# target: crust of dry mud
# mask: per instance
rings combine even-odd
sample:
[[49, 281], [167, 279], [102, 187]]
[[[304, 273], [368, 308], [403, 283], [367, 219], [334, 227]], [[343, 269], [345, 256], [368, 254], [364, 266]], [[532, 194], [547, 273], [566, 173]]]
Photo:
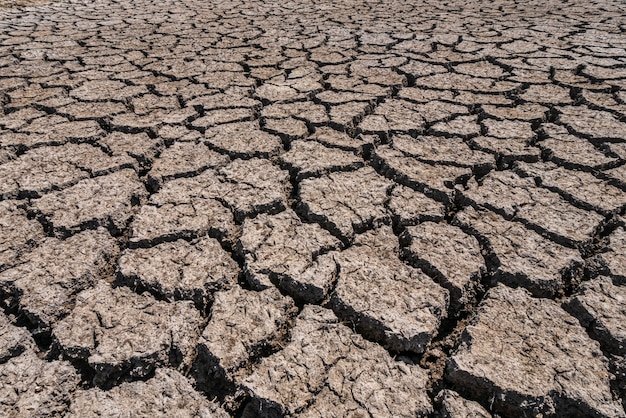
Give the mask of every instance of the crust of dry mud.
[[626, 417], [626, 6], [619, 0], [533, 2], [528, 0], [291, 1], [109, 0], [0, 0], [0, 415], [12, 417], [453, 417]]

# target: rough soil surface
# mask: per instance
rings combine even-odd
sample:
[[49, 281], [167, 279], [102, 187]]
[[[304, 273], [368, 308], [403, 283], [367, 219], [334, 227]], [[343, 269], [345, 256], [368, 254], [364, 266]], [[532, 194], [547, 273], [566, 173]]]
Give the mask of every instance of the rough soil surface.
[[298, 311], [292, 299], [283, 295], [274, 287], [259, 291], [247, 290], [237, 286], [227, 291], [219, 292], [215, 295], [211, 318], [198, 343], [198, 360], [195, 366], [194, 376], [199, 385], [205, 390], [224, 391], [224, 387], [230, 388], [239, 383], [249, 372], [250, 365], [264, 355], [280, 349], [293, 318]]
[[87, 416], [110, 417], [135, 417], [174, 416], [183, 418], [204, 417], [225, 418], [229, 416], [219, 405], [207, 399], [195, 391], [190, 381], [177, 371], [169, 369], [158, 369], [153, 378], [147, 381], [139, 381], [120, 384], [108, 391], [104, 391], [98, 388], [77, 391], [72, 400], [67, 417], [83, 417]]
[[67, 410], [67, 406], [73, 394], [78, 388], [80, 378], [75, 368], [67, 361], [48, 360], [42, 359], [33, 351], [28, 350], [19, 356], [15, 357], [0, 365], [0, 376], [2, 380], [0, 387], [0, 396], [3, 400], [0, 404], [0, 411], [3, 416], [12, 417], [65, 417]]
[[95, 372], [93, 383], [104, 386], [110, 384], [112, 379], [126, 373], [136, 377], [145, 377], [156, 367], [166, 365], [176, 368], [188, 369], [193, 358], [195, 350], [194, 343], [200, 334], [199, 326], [204, 322], [200, 314], [190, 302], [172, 302], [158, 301], [147, 294], [137, 295], [127, 287], [113, 288], [103, 280], [95, 286], [78, 294], [74, 311], [54, 326], [52, 333], [55, 344], [65, 357], [85, 361]]
[[49, 328], [59, 320], [71, 312], [77, 294], [83, 290], [89, 289], [111, 274], [110, 270], [112, 261], [117, 259], [118, 248], [115, 241], [106, 230], [101, 229], [84, 231], [63, 241], [55, 238], [45, 238], [39, 246], [21, 260], [19, 264], [0, 273], [0, 291], [8, 310], [16, 308], [38, 332]]
[[445, 223], [425, 222], [415, 226], [411, 226], [406, 229], [402, 238], [406, 241], [405, 254], [408, 260], [415, 266], [421, 269], [434, 278], [451, 293], [453, 306], [460, 309], [472, 304], [472, 300], [481, 284], [481, 277], [486, 271], [485, 261], [481, 253], [480, 244], [476, 238], [463, 232], [460, 228]]
[[414, 416], [424, 415], [431, 411], [432, 407], [426, 393], [427, 373], [418, 366], [395, 361], [383, 348], [364, 339], [338, 320], [333, 312], [317, 306], [306, 306], [300, 314], [291, 333], [291, 342], [279, 352], [263, 360], [255, 371], [243, 383], [244, 387], [253, 394], [254, 401], [247, 407], [258, 416], [274, 416], [302, 413], [306, 416], [344, 416], [366, 414], [377, 416]]
[[192, 300], [200, 310], [207, 307], [215, 291], [229, 288], [236, 282], [239, 271], [238, 265], [220, 245], [218, 241], [206, 236], [190, 243], [182, 239], [171, 243], [167, 242], [148, 248], [128, 249], [121, 256], [118, 263], [117, 280], [121, 283], [133, 288], [143, 288], [167, 300]]
[[341, 246], [340, 242], [316, 223], [304, 223], [291, 209], [276, 215], [262, 215], [245, 221], [237, 249], [244, 259], [244, 270], [247, 280], [252, 287], [259, 289], [272, 286], [272, 282], [284, 291], [309, 302], [319, 302], [325, 298], [335, 282], [337, 265], [328, 252]]
[[509, 414], [522, 414], [529, 410], [533, 415], [562, 413], [571, 416], [624, 416], [622, 407], [614, 400], [606, 378], [609, 374], [607, 361], [600, 350], [600, 344], [590, 338], [577, 320], [568, 314], [556, 302], [545, 299], [534, 299], [523, 289], [514, 289], [499, 285], [489, 291], [479, 306], [475, 317], [463, 332], [460, 344], [450, 358], [447, 367], [447, 377], [454, 386], [477, 397], [492, 399], [494, 410]]
[[101, 0], [0, 0], [0, 415], [13, 418], [106, 416], [295, 417], [626, 417], [626, 5], [616, 0], [501, 1], [296, 1]]
[[355, 328], [367, 337], [377, 340], [384, 346], [395, 352], [409, 351], [419, 353], [423, 352], [441, 324], [441, 320], [446, 317], [449, 303], [449, 293], [424, 273], [401, 262], [398, 256], [398, 242], [390, 227], [385, 226], [378, 229], [361, 234], [350, 248], [333, 255], [339, 271], [335, 291], [332, 296], [331, 304], [338, 317], [353, 324]]
[[440, 416], [443, 418], [490, 418], [493, 416], [485, 409], [479, 403], [465, 399], [455, 392], [449, 389], [445, 389], [439, 393], [435, 399], [436, 402], [440, 402], [441, 404]]

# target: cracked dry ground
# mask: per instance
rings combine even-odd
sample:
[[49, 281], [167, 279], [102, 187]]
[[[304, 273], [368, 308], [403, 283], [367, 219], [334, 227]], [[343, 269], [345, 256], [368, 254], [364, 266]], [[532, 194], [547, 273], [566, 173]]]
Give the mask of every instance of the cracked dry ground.
[[517, 417], [522, 416], [625, 417], [626, 373], [626, 6], [620, 1], [367, 1], [282, 1], [111, 0], [56, 2], [2, 1], [0, 21], [0, 417], [284, 417]]

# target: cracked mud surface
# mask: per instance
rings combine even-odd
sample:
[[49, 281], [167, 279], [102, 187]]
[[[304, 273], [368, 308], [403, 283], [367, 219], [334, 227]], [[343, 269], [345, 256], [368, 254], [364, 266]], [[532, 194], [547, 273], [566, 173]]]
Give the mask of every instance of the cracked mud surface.
[[521, 416], [626, 417], [626, 17], [626, 5], [615, 0], [536, 2], [524, 1], [405, 2], [249, 1], [0, 0], [0, 415], [11, 417], [415, 417], [516, 417]]

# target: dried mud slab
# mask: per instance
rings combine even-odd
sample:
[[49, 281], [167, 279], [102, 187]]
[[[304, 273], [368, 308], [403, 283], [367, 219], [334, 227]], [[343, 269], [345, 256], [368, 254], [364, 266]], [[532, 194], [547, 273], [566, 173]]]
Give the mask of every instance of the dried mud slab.
[[556, 193], [536, 186], [533, 178], [522, 178], [510, 172], [498, 171], [489, 174], [479, 182], [470, 181], [467, 189], [461, 191], [463, 197], [474, 205], [486, 207], [497, 212], [510, 220], [518, 220], [539, 231], [543, 234], [547, 234], [556, 241], [571, 246], [576, 246], [591, 240], [604, 217], [578, 208], [569, 203]]
[[310, 140], [318, 142], [330, 148], [336, 148], [347, 151], [356, 152], [357, 154], [361, 154], [373, 148], [373, 141], [371, 141], [366, 137], [359, 136], [355, 138], [352, 137], [346, 133], [327, 127], [318, 127], [315, 131], [307, 140]]
[[324, 106], [308, 101], [303, 102], [283, 103], [275, 103], [263, 107], [261, 111], [261, 116], [268, 118], [282, 119], [283, 118], [293, 117], [297, 119], [300, 119], [312, 124], [322, 124], [328, 122], [329, 119]]
[[365, 340], [340, 322], [330, 310], [315, 306], [307, 305], [298, 317], [291, 333], [291, 342], [281, 351], [263, 360], [253, 374], [242, 383], [254, 398], [248, 408], [250, 414], [262, 417], [276, 417], [285, 415], [324, 416], [346, 416], [349, 412], [355, 416], [390, 416], [405, 417], [424, 416], [432, 412], [432, 406], [425, 389], [427, 382], [426, 372], [416, 366], [394, 361], [386, 351], [377, 345]]
[[495, 168], [495, 159], [493, 155], [484, 152], [472, 150], [461, 138], [455, 137], [418, 136], [417, 139], [407, 135], [397, 135], [392, 137], [393, 148], [403, 153], [408, 156], [412, 156], [421, 161], [436, 164], [445, 164], [472, 168], [475, 172], [486, 173]]
[[549, 108], [535, 103], [522, 103], [524, 104], [519, 104], [513, 107], [506, 106], [490, 105], [487, 104], [482, 106], [483, 111], [490, 116], [499, 119], [510, 120], [508, 119], [531, 121], [535, 120], [537, 121], [541, 121], [545, 119], [545, 115]]
[[8, 141], [3, 141], [4, 145], [8, 145], [19, 149], [30, 148], [47, 145], [54, 146], [66, 144], [69, 142], [90, 142], [104, 136], [105, 132], [97, 122], [92, 120], [78, 121], [69, 121], [63, 117], [55, 115], [46, 115], [48, 116], [34, 120], [24, 127], [20, 128], [19, 133], [23, 133], [27, 135], [10, 136]]
[[471, 137], [481, 133], [481, 126], [479, 125], [477, 116], [473, 115], [463, 115], [461, 116], [457, 116], [449, 120], [445, 120], [437, 123], [432, 126], [431, 129], [434, 133], [447, 136], [455, 135], [453, 136]]
[[148, 92], [145, 86], [128, 86], [124, 83], [120, 81], [110, 80], [93, 80], [83, 83], [81, 86], [74, 89], [69, 93], [69, 95], [82, 101], [93, 101], [108, 100], [123, 101], [139, 94]]
[[488, 78], [473, 77], [465, 74], [447, 73], [443, 74], [441, 73], [418, 78], [415, 84], [429, 88], [443, 89], [447, 90], [454, 89], [471, 91], [489, 93], [500, 93], [513, 90], [518, 87], [519, 84], [505, 81], [498, 81]]
[[319, 302], [327, 296], [335, 280], [337, 266], [328, 252], [340, 247], [341, 243], [328, 232], [315, 223], [303, 223], [293, 211], [287, 210], [276, 215], [262, 215], [245, 221], [237, 248], [245, 260], [244, 269], [248, 282], [255, 288], [260, 289], [272, 287], [272, 283], [292, 295], [309, 302]]
[[109, 156], [99, 148], [86, 144], [66, 144], [61, 146], [36, 148], [28, 151], [17, 158], [4, 163], [0, 165], [0, 199], [15, 198], [38, 197], [52, 190], [59, 190], [75, 184], [80, 181], [93, 175], [100, 175], [124, 168], [132, 167], [133, 161], [129, 156]]
[[[214, 90], [207, 91], [195, 83], [186, 87], [193, 90], [189, 93], [194, 98], [187, 102], [187, 106], [202, 106], [206, 111], [210, 111], [218, 109], [237, 108], [241, 107], [246, 108], [253, 108], [260, 107], [261, 103], [257, 100], [246, 96], [250, 93], [248, 89], [239, 89], [235, 87], [228, 89], [223, 93], [219, 93]], [[236, 130], [236, 127], [230, 127], [229, 130]], [[174, 92], [178, 90], [174, 86]], [[245, 91], [244, 94], [241, 90]]]
[[500, 161], [504, 165], [508, 165], [515, 161], [520, 161], [537, 162], [540, 158], [541, 150], [531, 145], [529, 139], [525, 138], [510, 137], [504, 138], [498, 138], [490, 136], [478, 136], [468, 140], [468, 143], [477, 149], [495, 155], [496, 159]]
[[72, 98], [67, 100], [60, 100], [59, 102], [47, 103], [47, 105], [53, 105], [59, 115], [61, 115], [69, 119], [80, 120], [94, 124], [98, 124], [95, 122], [88, 119], [102, 118], [126, 112], [127, 108], [123, 103], [110, 101], [94, 102], [90, 102], [74, 101]]
[[23, 353], [24, 351], [35, 348], [35, 343], [30, 333], [27, 329], [16, 326], [11, 317], [0, 312], [0, 365], [13, 357], [15, 357]]
[[575, 277], [576, 273], [583, 263], [580, 253], [576, 250], [562, 246], [546, 239], [532, 230], [527, 229], [519, 223], [511, 222], [492, 212], [484, 210], [476, 210], [470, 207], [458, 213], [453, 222], [482, 240], [489, 253], [485, 256], [492, 264], [495, 269], [493, 279], [514, 287], [520, 286], [524, 287], [536, 296], [543, 297], [553, 297], [561, 293], [570, 278]]
[[276, 84], [269, 82], [258, 87], [255, 91], [256, 95], [261, 99], [270, 102], [281, 102], [292, 101], [303, 97], [297, 90], [287, 85], [282, 84]]
[[254, 118], [254, 111], [250, 108], [234, 108], [232, 109], [217, 109], [207, 112], [201, 117], [192, 121], [192, 126], [203, 129], [226, 123], [250, 120]]
[[613, 114], [605, 111], [595, 110], [590, 109], [585, 106], [564, 106], [559, 108], [559, 121], [570, 127], [578, 133], [589, 137], [593, 139], [614, 139], [623, 140], [623, 134], [626, 129], [626, 123], [623, 122]]
[[192, 142], [197, 143], [202, 138], [202, 134], [198, 131], [189, 129], [187, 126], [181, 125], [164, 125], [158, 129], [157, 134], [157, 138], [163, 141], [165, 145], [172, 145], [178, 142]]
[[286, 118], [282, 119], [266, 119], [263, 128], [270, 133], [278, 135], [283, 139], [297, 139], [306, 137], [309, 133], [309, 129], [304, 121], [293, 118]]
[[217, 168], [225, 165], [230, 161], [228, 157], [211, 150], [201, 143], [187, 142], [176, 142], [170, 147], [164, 150], [159, 157], [148, 174], [148, 183], [155, 191], [162, 187], [164, 181], [181, 177], [189, 177], [194, 176], [209, 168]]
[[515, 138], [530, 141], [536, 136], [532, 129], [532, 125], [530, 122], [505, 119], [506, 120], [484, 119], [481, 124], [485, 127], [487, 137], [488, 136], [503, 139]]
[[462, 398], [459, 394], [449, 389], [445, 389], [440, 392], [434, 400], [441, 405], [438, 417], [445, 418], [490, 418], [493, 416], [485, 409], [479, 403]]
[[95, 287], [80, 293], [76, 299], [76, 305], [71, 314], [53, 327], [53, 339], [62, 353], [69, 358], [85, 361], [95, 372], [94, 383], [99, 386], [108, 386], [125, 373], [134, 378], [147, 377], [156, 367], [167, 366], [183, 370], [189, 368], [195, 354], [197, 340], [205, 322], [191, 302], [183, 301], [171, 302], [158, 301], [148, 294], [139, 295], [124, 287], [112, 288], [106, 281], [100, 281]]
[[331, 299], [332, 308], [340, 319], [348, 321], [361, 333], [367, 337], [379, 341], [382, 345], [395, 352], [411, 351], [417, 353], [423, 353], [432, 338], [436, 335], [442, 320], [446, 318], [449, 301], [448, 292], [419, 270], [410, 267], [402, 263], [399, 258], [398, 240], [389, 227], [384, 226], [376, 230], [369, 231], [356, 237], [353, 246], [341, 252], [331, 253], [339, 269], [336, 287]]
[[439, 165], [433, 165], [421, 162], [414, 158], [407, 156], [401, 152], [387, 146], [381, 146], [376, 149], [373, 156], [373, 161], [376, 167], [380, 169], [387, 176], [399, 183], [425, 194], [427, 196], [444, 202], [452, 200], [452, 196], [455, 184], [459, 184], [471, 176], [471, 170], [467, 168], [453, 166]]
[[[51, 158], [47, 154], [51, 151], [40, 148], [21, 157], [4, 163], [0, 165], [0, 198], [5, 199], [23, 197], [38, 196], [55, 188], [62, 188], [74, 184], [80, 180], [89, 177], [88, 173], [70, 163]], [[44, 153], [45, 157], [38, 155], [31, 155]]]
[[31, 251], [38, 243], [44, 239], [45, 235], [41, 224], [34, 220], [28, 220], [26, 211], [20, 208], [20, 204], [25, 202], [13, 201], [9, 200], [0, 202], [0, 272], [18, 263], [21, 256]]
[[64, 241], [53, 238], [46, 239], [16, 266], [0, 273], [0, 287], [3, 298], [7, 298], [12, 306], [16, 306], [40, 331], [46, 331], [53, 324], [71, 311], [74, 299], [77, 293], [92, 286], [98, 281], [112, 273], [110, 264], [118, 252], [117, 243], [106, 230], [100, 228], [94, 231], [88, 231], [75, 235]]
[[297, 310], [291, 298], [284, 296], [274, 287], [259, 291], [246, 290], [236, 286], [229, 290], [216, 293], [211, 312], [211, 318], [198, 343], [198, 360], [195, 365], [196, 381], [203, 386], [212, 385], [222, 385], [224, 381], [231, 383], [239, 380], [237, 372], [261, 355], [278, 350], [287, 333], [290, 320], [295, 316]]
[[213, 294], [216, 290], [228, 289], [236, 283], [239, 272], [239, 268], [237, 264], [215, 239], [206, 236], [190, 243], [180, 240], [160, 244], [150, 248], [142, 248], [127, 250], [122, 254], [118, 263], [117, 276], [117, 281], [132, 288], [138, 288], [145, 289], [168, 301], [179, 300], [192, 300], [200, 310], [205, 309], [212, 300]]
[[92, 177], [99, 176], [111, 173], [127, 168], [132, 168], [134, 164], [133, 160], [130, 156], [122, 154], [109, 155], [99, 147], [89, 144], [82, 143], [78, 144], [69, 143], [59, 147], [44, 147], [30, 151], [24, 155], [35, 154], [39, 151], [47, 156], [44, 158], [56, 157], [61, 160], [65, 161], [86, 172]]
[[325, 104], [332, 105], [337, 105], [345, 103], [353, 103], [364, 102], [366, 104], [374, 100], [375, 96], [371, 94], [363, 93], [340, 92], [336, 91], [329, 91], [328, 90], [316, 94], [316, 98]]
[[321, 223], [332, 232], [347, 241], [353, 239], [355, 233], [388, 219], [389, 215], [385, 208], [385, 204], [388, 199], [387, 194], [394, 183], [377, 174], [371, 167], [365, 167], [356, 171], [332, 173], [319, 178], [303, 180], [300, 184], [300, 209], [309, 220]]
[[209, 169], [194, 177], [176, 179], [166, 182], [159, 192], [151, 196], [149, 203], [141, 208], [132, 225], [133, 231], [130, 241], [143, 245], [147, 243], [178, 238], [202, 236], [208, 233], [221, 239], [231, 240], [236, 234], [235, 220], [242, 223], [245, 218], [264, 212], [274, 213], [284, 209], [291, 189], [288, 172], [280, 169], [267, 160], [255, 158], [248, 160], [237, 159], [216, 171]]
[[103, 147], [114, 156], [129, 156], [137, 162], [133, 164], [135, 170], [145, 170], [149, 168], [163, 147], [163, 142], [161, 138], [154, 139], [150, 138], [146, 133], [130, 134], [119, 132], [114, 132], [98, 141], [99, 145]]
[[405, 226], [414, 225], [428, 221], [438, 222], [443, 220], [447, 211], [443, 204], [428, 197], [421, 193], [402, 185], [396, 185], [393, 189], [390, 195], [388, 206], [389, 211], [393, 213], [394, 225]]
[[8, 361], [0, 366], [0, 415], [7, 417], [24, 418], [64, 417], [67, 411], [69, 402], [80, 381], [80, 377], [70, 363], [63, 361], [46, 361], [41, 359], [32, 351], [28, 350], [23, 354]]
[[561, 309], [557, 303], [547, 299], [535, 299], [522, 289], [514, 290], [501, 285], [490, 291], [479, 307], [476, 316], [464, 332], [459, 347], [450, 358], [447, 369], [447, 378], [452, 384], [475, 397], [491, 404], [495, 411], [508, 416], [517, 416], [529, 413], [542, 416], [611, 417], [622, 417], [626, 415], [620, 404], [613, 399], [609, 385], [608, 362], [600, 350], [598, 343], [589, 338], [577, 320]]
[[331, 106], [329, 113], [331, 124], [335, 125], [345, 130], [353, 130], [360, 119], [371, 109], [371, 104], [364, 102], [353, 102], [341, 104]]
[[570, 169], [574, 169], [579, 168], [588, 170], [591, 169], [601, 169], [616, 161], [614, 158], [610, 158], [594, 146], [589, 140], [573, 135], [569, 134], [568, 130], [563, 126], [551, 124], [544, 124], [542, 127], [542, 132], [547, 138], [543, 139], [537, 144], [542, 150], [543, 154], [547, 156], [556, 163]]
[[603, 347], [613, 354], [626, 356], [626, 287], [613, 285], [611, 278], [601, 276], [582, 284], [577, 294], [572, 297], [566, 307], [571, 314], [580, 320], [581, 324], [589, 329], [590, 335], [601, 343]]
[[127, 169], [107, 175], [84, 180], [71, 187], [58, 192], [53, 192], [33, 201], [32, 209], [42, 216], [57, 236], [67, 236], [85, 229], [101, 226], [107, 228], [115, 235], [120, 234], [125, 229], [133, 214], [137, 205], [149, 195], [133, 170]]
[[480, 285], [481, 276], [487, 271], [479, 243], [476, 238], [463, 232], [460, 228], [444, 223], [425, 222], [415, 226], [408, 227], [401, 238], [407, 244], [403, 254], [413, 265], [426, 273], [449, 291], [453, 307], [458, 310], [472, 303], [477, 289]]
[[249, 160], [237, 159], [219, 170], [224, 179], [223, 185], [216, 197], [223, 201], [232, 211], [237, 221], [242, 222], [247, 217], [251, 217], [264, 212], [274, 213], [283, 210], [287, 207], [287, 199], [291, 192], [291, 186], [288, 172], [281, 169], [266, 159], [254, 158]]
[[[265, 211], [276, 211], [284, 209], [286, 199], [290, 192], [289, 174], [267, 160], [255, 158], [249, 160], [237, 159], [216, 171], [208, 170], [199, 176], [168, 182], [166, 190], [159, 194], [160, 198], [177, 196], [190, 198], [201, 196], [218, 200], [231, 209], [238, 220], [242, 221], [245, 217], [252, 216]], [[184, 190], [189, 196], [184, 196], [182, 192]]]
[[155, 376], [146, 381], [126, 382], [107, 391], [97, 388], [77, 391], [72, 397], [66, 418], [91, 417], [115, 418], [120, 417], [128, 418], [132, 417], [143, 418], [176, 416], [182, 418], [226, 418], [230, 416], [216, 403], [208, 400], [194, 389], [188, 379], [174, 369], [156, 369]]
[[317, 177], [330, 172], [355, 170], [364, 166], [363, 160], [351, 152], [327, 147], [322, 144], [315, 141], [308, 141], [301, 140], [292, 142], [291, 147], [289, 151], [281, 155], [281, 162], [286, 165], [289, 170], [295, 174], [297, 180], [315, 176]]
[[555, 85], [545, 85], [541, 84], [539, 85], [530, 85], [519, 97], [530, 102], [549, 104], [569, 104], [571, 101], [570, 90], [561, 86]]
[[626, 284], [626, 228], [623, 226], [616, 229], [609, 237], [608, 251], [600, 255], [600, 257], [607, 267], [610, 275], [618, 280], [623, 284]]
[[[392, 98], [386, 101], [376, 108], [375, 115], [382, 117], [385, 122], [383, 126], [385, 131], [406, 131], [421, 132], [426, 122], [425, 118], [421, 115], [421, 111], [424, 110], [424, 105], [412, 103], [412, 102]], [[369, 130], [372, 128], [366, 125], [363, 129]], [[439, 117], [444, 119], [446, 112]], [[372, 125], [371, 118], [367, 122]], [[380, 120], [381, 118], [376, 118]]]
[[535, 182], [539, 185], [560, 194], [571, 201], [587, 209], [596, 211], [602, 214], [619, 213], [626, 207], [626, 192], [598, 179], [590, 173], [565, 169], [552, 163], [542, 163], [528, 164], [523, 162], [518, 164], [517, 169], [518, 173], [534, 178]]
[[220, 125], [207, 129], [204, 134], [204, 138], [206, 142], [212, 149], [226, 154], [233, 158], [248, 158], [257, 157], [266, 158], [278, 155], [283, 146], [280, 137], [266, 133], [260, 129], [257, 122], [237, 122], [233, 123]]
[[220, 187], [220, 177], [212, 170], [208, 170], [196, 177], [171, 180], [157, 193], [152, 195], [148, 203], [140, 208], [131, 224], [130, 244], [134, 246], [152, 246], [165, 241], [172, 241], [183, 238], [191, 239], [207, 235], [213, 236], [227, 241], [232, 240], [237, 233], [237, 229], [232, 212], [220, 202], [215, 197]]

